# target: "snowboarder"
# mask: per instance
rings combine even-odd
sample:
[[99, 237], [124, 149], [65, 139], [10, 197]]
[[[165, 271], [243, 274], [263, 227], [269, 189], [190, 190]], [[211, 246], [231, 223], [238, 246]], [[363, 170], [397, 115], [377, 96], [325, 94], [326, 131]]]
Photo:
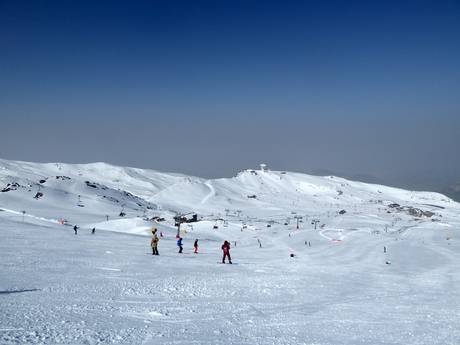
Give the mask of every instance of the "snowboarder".
[[77, 232], [79, 227], [76, 225], [74, 225], [73, 229], [76, 236], [77, 234]]
[[152, 230], [152, 237], [151, 241], [152, 255], [159, 255], [157, 245], [158, 247], [158, 243], [159, 239], [156, 233], [158, 229], [154, 228]]
[[182, 253], [183, 249], [182, 244], [182, 237], [179, 237], [177, 241], [177, 245], [179, 248], [179, 252], [177, 253]]
[[196, 239], [194, 243], [194, 253], [197, 254], [198, 252], [198, 239]]
[[233, 264], [232, 263], [230, 255], [230, 244], [226, 239], [221, 247], [223, 254], [222, 263], [225, 263], [225, 259], [227, 256], [229, 263], [229, 264]]
[[94, 226], [91, 231], [91, 234], [95, 234], [96, 229]]

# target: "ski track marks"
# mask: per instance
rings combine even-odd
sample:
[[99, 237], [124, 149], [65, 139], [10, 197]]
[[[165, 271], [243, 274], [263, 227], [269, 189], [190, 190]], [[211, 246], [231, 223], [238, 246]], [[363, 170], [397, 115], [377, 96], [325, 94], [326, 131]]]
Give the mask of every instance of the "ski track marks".
[[212, 185], [210, 181], [208, 181], [204, 183], [209, 189], [209, 193], [201, 200], [200, 204], [205, 204], [208, 200], [216, 195], [216, 193], [215, 189]]

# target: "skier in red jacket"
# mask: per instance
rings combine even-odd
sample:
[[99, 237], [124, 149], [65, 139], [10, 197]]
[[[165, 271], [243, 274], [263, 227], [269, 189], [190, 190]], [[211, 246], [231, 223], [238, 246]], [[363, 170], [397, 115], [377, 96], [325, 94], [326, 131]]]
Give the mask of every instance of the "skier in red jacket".
[[223, 254], [222, 263], [225, 263], [225, 258], [228, 257], [229, 264], [233, 264], [232, 263], [230, 255], [230, 243], [228, 241], [224, 241], [223, 245], [221, 247], [223, 251]]

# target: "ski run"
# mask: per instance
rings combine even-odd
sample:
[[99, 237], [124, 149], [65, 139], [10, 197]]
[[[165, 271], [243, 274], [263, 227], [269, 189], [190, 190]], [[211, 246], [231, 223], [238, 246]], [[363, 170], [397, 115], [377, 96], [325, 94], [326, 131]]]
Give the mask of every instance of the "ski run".
[[[412, 191], [346, 180], [335, 176], [312, 176], [299, 173], [269, 170], [266, 166], [243, 171], [233, 178], [210, 179], [132, 168], [117, 167], [103, 163], [86, 164], [36, 163], [0, 160], [0, 344], [204, 344], [413, 345], [458, 345], [460, 337], [460, 247], [459, 242], [460, 204], [438, 193]], [[228, 240], [232, 264], [222, 264], [223, 242]], [[151, 239], [158, 236], [158, 255], [152, 255]], [[178, 235], [184, 250], [179, 254]]]

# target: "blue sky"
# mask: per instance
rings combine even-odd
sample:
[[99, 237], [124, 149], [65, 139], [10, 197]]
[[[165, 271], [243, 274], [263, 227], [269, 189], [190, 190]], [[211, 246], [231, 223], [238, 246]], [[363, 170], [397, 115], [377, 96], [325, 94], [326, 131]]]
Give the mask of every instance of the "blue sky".
[[0, 1], [0, 115], [3, 130], [0, 140], [0, 157], [20, 160], [79, 162], [101, 161], [212, 177], [227, 176], [263, 161], [277, 169], [304, 171], [330, 171], [349, 176], [366, 174], [374, 176], [384, 183], [423, 187], [460, 180], [460, 61], [460, 2], [454, 1], [217, 1]]

